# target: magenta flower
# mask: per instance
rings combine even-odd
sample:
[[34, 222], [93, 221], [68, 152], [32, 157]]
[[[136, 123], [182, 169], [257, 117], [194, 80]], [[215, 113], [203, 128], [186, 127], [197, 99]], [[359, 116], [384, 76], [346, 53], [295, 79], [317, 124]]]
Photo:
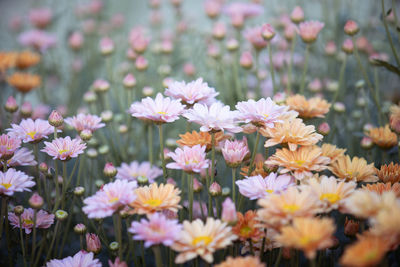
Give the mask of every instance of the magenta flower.
[[17, 150], [16, 150], [12, 158], [7, 161], [7, 165], [8, 167], [25, 166], [35, 166], [37, 163], [33, 154], [32, 151], [26, 148], [21, 148]]
[[31, 30], [21, 33], [18, 38], [18, 42], [23, 46], [27, 47], [31, 47], [42, 52], [45, 52], [46, 50], [55, 46], [57, 42], [56, 37], [53, 35], [44, 31], [33, 29], [35, 30]]
[[11, 124], [12, 128], [8, 128], [7, 131], [9, 131], [9, 135], [13, 137], [17, 137], [25, 143], [30, 142], [35, 143], [40, 142], [43, 138], [47, 138], [47, 136], [54, 132], [54, 128], [46, 120], [38, 119], [34, 120], [30, 119], [23, 119], [19, 125], [15, 124]]
[[215, 101], [215, 97], [220, 94], [213, 88], [208, 86], [208, 84], [204, 82], [202, 78], [196, 80], [186, 84], [184, 81], [180, 82], [175, 81], [168, 85], [168, 87], [165, 91], [165, 95], [169, 96], [175, 99], [180, 99], [184, 104], [188, 105], [192, 105], [195, 103], [211, 104]]
[[87, 198], [83, 201], [85, 205], [82, 209], [84, 213], [88, 215], [88, 218], [104, 218], [110, 216], [115, 212], [123, 208], [127, 205], [135, 200], [136, 196], [134, 190], [137, 186], [137, 182], [133, 181], [121, 180], [118, 179], [113, 182], [105, 185], [94, 195]]
[[324, 23], [317, 21], [307, 21], [299, 24], [299, 29], [300, 33], [299, 33], [303, 41], [307, 43], [311, 43], [315, 41], [316, 40], [319, 33], [323, 28], [324, 27]]
[[15, 193], [13, 192], [31, 191], [30, 188], [34, 186], [36, 182], [32, 181], [33, 177], [26, 175], [24, 172], [15, 170], [15, 169], [10, 168], [5, 172], [0, 172], [0, 195], [4, 195], [11, 196]]
[[158, 93], [155, 99], [149, 97], [145, 98], [140, 102], [136, 102], [131, 105], [129, 112], [132, 116], [144, 120], [148, 121], [152, 121], [159, 124], [168, 122], [172, 122], [178, 120], [183, 111], [185, 106], [180, 103], [181, 100], [173, 100], [168, 97], [163, 97], [161, 93]]
[[251, 123], [258, 127], [274, 127], [275, 122], [283, 122], [280, 118], [286, 111], [286, 106], [279, 106], [272, 100], [268, 97], [267, 99], [263, 98], [257, 101], [251, 99], [247, 101], [238, 102], [236, 106], [235, 106], [238, 112], [237, 120], [240, 122]]
[[247, 178], [236, 182], [236, 184], [239, 188], [239, 192], [244, 196], [248, 197], [252, 200], [262, 198], [266, 196], [271, 193], [278, 193], [285, 190], [289, 187], [295, 185], [295, 181], [293, 177], [289, 175], [279, 175], [272, 172], [266, 177], [264, 179], [261, 175], [253, 176]]
[[[24, 209], [24, 211], [21, 215], [21, 226], [18, 217], [15, 213], [11, 212], [8, 213], [8, 217], [11, 225], [15, 228], [20, 228], [22, 225], [22, 227], [25, 231], [26, 234], [30, 234], [33, 228], [34, 224], [34, 210], [31, 208], [27, 208], [29, 209]], [[54, 223], [54, 214], [50, 214], [43, 210], [39, 210], [36, 214], [36, 221], [35, 228], [47, 229], [48, 228]]]
[[250, 152], [248, 146], [246, 137], [243, 137], [242, 141], [236, 140], [232, 141], [226, 140], [223, 147], [221, 149], [224, 158], [229, 167], [237, 167], [242, 163], [246, 156], [250, 154]]
[[14, 154], [17, 149], [19, 148], [21, 144], [21, 140], [19, 138], [10, 136], [6, 134], [2, 134], [0, 137], [0, 159], [3, 160], [7, 160], [11, 158]]
[[160, 176], [163, 173], [161, 169], [155, 166], [151, 166], [150, 162], [145, 162], [139, 163], [138, 161], [134, 161], [129, 164], [125, 163], [121, 163], [121, 167], [116, 168], [118, 172], [115, 178], [129, 180], [127, 181], [137, 180], [138, 177], [143, 177], [147, 178], [150, 184], [154, 182], [156, 178]]
[[231, 111], [229, 106], [225, 106], [219, 102], [215, 102], [209, 107], [204, 104], [195, 103], [193, 107], [184, 113], [183, 116], [188, 119], [189, 122], [194, 122], [201, 125], [200, 130], [204, 132], [213, 131], [223, 131], [225, 130], [236, 133], [242, 131], [241, 127], [237, 126], [235, 119], [237, 115], [237, 111]]
[[68, 160], [72, 158], [78, 157], [78, 155], [83, 153], [84, 149], [86, 148], [86, 144], [84, 143], [79, 139], [72, 139], [68, 136], [64, 138], [61, 137], [56, 139], [55, 139], [51, 142], [44, 142], [45, 146], [41, 151], [47, 153], [48, 155], [53, 157], [53, 159], [58, 159], [64, 161]]
[[101, 118], [95, 115], [81, 113], [76, 116], [70, 117], [65, 119], [65, 122], [69, 125], [75, 128], [76, 131], [80, 132], [84, 130], [88, 130], [92, 132], [93, 132], [105, 126], [105, 124], [101, 122]]
[[244, 36], [251, 44], [256, 50], [260, 50], [266, 47], [268, 43], [263, 37], [262, 34], [263, 31], [261, 26], [257, 26], [257, 27], [250, 28], [245, 31]]
[[150, 216], [148, 220], [142, 218], [140, 222], [133, 221], [129, 230], [130, 233], [134, 234], [133, 240], [141, 240], [145, 241], [145, 247], [149, 247], [153, 245], [163, 244], [165, 246], [171, 246], [179, 237], [180, 232], [182, 227], [178, 222], [178, 220], [170, 220], [165, 217], [162, 213], [155, 213]]
[[209, 167], [209, 161], [206, 157], [206, 146], [196, 145], [192, 147], [185, 146], [182, 148], [176, 148], [175, 153], [171, 152], [167, 154], [176, 162], [167, 163], [166, 167], [172, 169], [181, 169], [186, 172], [193, 172], [200, 173], [201, 170]]
[[233, 2], [228, 5], [224, 6], [222, 12], [226, 14], [231, 17], [233, 17], [240, 16], [244, 18], [248, 18], [260, 15], [264, 12], [264, 10], [263, 6], [258, 4], [245, 2]]
[[73, 256], [73, 257], [69, 256], [63, 259], [54, 259], [50, 261], [46, 264], [46, 267], [96, 267], [100, 267], [102, 266], [101, 262], [97, 259], [94, 259], [94, 254], [91, 252], [89, 253], [83, 250], [82, 250]]

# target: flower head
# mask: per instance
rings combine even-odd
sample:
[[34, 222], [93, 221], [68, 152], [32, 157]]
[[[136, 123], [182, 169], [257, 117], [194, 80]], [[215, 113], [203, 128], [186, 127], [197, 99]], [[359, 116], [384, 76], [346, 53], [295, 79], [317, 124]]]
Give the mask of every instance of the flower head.
[[30, 191], [30, 187], [33, 187], [35, 184], [34, 180], [33, 182], [33, 177], [26, 175], [24, 172], [15, 170], [15, 169], [10, 168], [5, 172], [0, 172], [0, 195], [3, 195], [12, 196], [15, 192]]
[[74, 257], [69, 256], [63, 259], [54, 259], [50, 261], [46, 264], [46, 267], [72, 267], [70, 266], [79, 267], [100, 267], [102, 266], [101, 262], [97, 259], [94, 259], [94, 255], [92, 252], [88, 253], [86, 251], [82, 250], [81, 250], [73, 256]]
[[323, 118], [325, 114], [329, 112], [330, 104], [325, 100], [318, 97], [314, 97], [307, 100], [303, 95], [298, 95], [290, 96], [286, 99], [286, 104], [293, 110], [297, 111], [299, 113], [299, 117], [305, 119], [318, 117]]
[[[191, 133], [189, 132], [182, 134], [179, 135], [180, 139], [176, 141], [178, 145], [192, 147], [196, 145], [206, 146], [206, 151], [207, 151], [211, 150], [212, 146], [212, 137], [210, 133], [206, 132], [202, 132], [192, 131]], [[219, 143], [224, 140], [228, 138], [230, 136], [224, 134], [223, 132], [218, 132], [214, 134], [214, 140], [215, 138], [214, 146], [218, 146]]]
[[147, 178], [150, 184], [154, 182], [156, 178], [160, 176], [162, 173], [162, 169], [159, 168], [150, 164], [150, 162], [145, 162], [139, 163], [138, 161], [134, 161], [128, 164], [126, 163], [122, 163], [121, 165], [122, 166], [117, 168], [118, 174], [117, 172], [116, 178], [121, 179], [125, 179], [129, 181], [135, 180], [139, 177], [143, 177]]
[[266, 47], [268, 43], [263, 37], [262, 33], [262, 31], [263, 33], [261, 25], [256, 27], [250, 28], [245, 31], [244, 35], [245, 37], [251, 44], [256, 50], [260, 50]]
[[232, 141], [226, 140], [223, 147], [221, 149], [224, 158], [229, 167], [237, 167], [243, 162], [246, 157], [250, 155], [250, 151], [248, 147], [247, 140], [244, 136], [242, 140], [243, 141], [236, 140]]
[[51, 9], [49, 8], [34, 8], [36, 9], [31, 9], [29, 13], [29, 19], [32, 24], [36, 27], [42, 29], [49, 25], [52, 19], [53, 14]]
[[13, 156], [7, 161], [7, 165], [8, 167], [25, 166], [35, 166], [37, 163], [33, 154], [32, 151], [26, 148], [21, 148], [17, 150], [16, 150]]
[[344, 154], [346, 151], [346, 149], [337, 148], [335, 145], [324, 143], [321, 147], [322, 151], [322, 155], [331, 159], [331, 164], [336, 161], [336, 160], [342, 156], [344, 156]]
[[208, 168], [209, 164], [209, 160], [205, 158], [207, 157], [205, 152], [206, 148], [205, 146], [195, 145], [197, 146], [189, 147], [185, 146], [182, 148], [176, 148], [175, 153], [171, 152], [167, 154], [170, 157], [175, 161], [166, 165], [167, 168], [176, 169], [181, 169], [187, 172], [194, 172], [199, 173], [203, 169]]
[[46, 120], [38, 119], [34, 120], [30, 119], [23, 119], [19, 125], [15, 124], [11, 124], [12, 128], [6, 130], [9, 131], [9, 135], [11, 136], [20, 138], [24, 143], [30, 142], [35, 143], [40, 141], [44, 138], [53, 133], [54, 129]]
[[265, 267], [265, 264], [261, 262], [259, 258], [254, 256], [239, 257], [233, 258], [229, 256], [228, 256], [227, 260], [217, 265], [214, 266], [217, 267], [261, 267]]
[[16, 72], [6, 78], [8, 79], [7, 80], [8, 84], [15, 88], [17, 90], [22, 93], [27, 93], [41, 85], [41, 80], [40, 76], [28, 73], [20, 72]]
[[389, 164], [381, 165], [380, 170], [377, 170], [377, 174], [380, 181], [385, 182], [389, 182], [393, 183], [400, 182], [400, 166], [399, 164], [395, 164], [392, 162]]
[[79, 139], [72, 139], [68, 136], [64, 138], [61, 137], [56, 139], [55, 139], [51, 142], [44, 142], [45, 146], [41, 151], [47, 153], [48, 155], [53, 157], [53, 159], [58, 159], [64, 161], [68, 160], [72, 158], [78, 157], [78, 155], [83, 153], [83, 151], [86, 147], [86, 144], [84, 143]]
[[386, 149], [388, 149], [397, 145], [397, 137], [396, 133], [392, 132], [389, 127], [389, 125], [385, 125], [385, 127], [381, 127], [375, 128], [370, 129], [368, 133], [367, 132], [367, 136], [371, 138], [373, 142], [374, 143], [381, 148]]
[[232, 228], [232, 232], [236, 235], [238, 236], [241, 241], [245, 241], [249, 239], [258, 240], [263, 234], [259, 227], [258, 228], [257, 214], [255, 211], [249, 210], [244, 215], [240, 212], [237, 212], [238, 221], [237, 221], [236, 225]]
[[27, 50], [28, 51], [25, 51], [18, 53], [16, 64], [19, 69], [25, 69], [35, 65], [39, 63], [40, 61], [40, 55], [37, 53], [32, 52]]
[[96, 234], [91, 233], [87, 233], [86, 236], [86, 243], [87, 249], [85, 249], [89, 252], [92, 252], [96, 254], [100, 252], [101, 250], [101, 242], [99, 238]]
[[57, 42], [57, 40], [55, 36], [47, 32], [39, 30], [33, 29], [35, 30], [31, 30], [21, 33], [18, 38], [18, 42], [23, 46], [27, 47], [31, 47], [42, 52], [43, 52], [55, 46]]
[[105, 124], [101, 122], [101, 118], [95, 115], [81, 113], [76, 116], [70, 117], [65, 119], [65, 122], [69, 125], [73, 127], [76, 131], [80, 132], [84, 130], [88, 130], [92, 132], [93, 132], [105, 126]]
[[220, 94], [214, 90], [216, 89], [209, 87], [207, 83], [203, 82], [202, 77], [196, 80], [186, 84], [184, 81], [180, 82], [175, 81], [168, 85], [168, 87], [165, 91], [165, 95], [169, 96], [175, 99], [180, 99], [184, 105], [192, 105], [196, 103], [209, 104], [215, 102], [215, 97]]
[[390, 118], [389, 123], [390, 121], [390, 126], [396, 133], [400, 134], [400, 102], [399, 105], [392, 105], [390, 108]]
[[235, 223], [237, 219], [235, 203], [233, 202], [231, 198], [227, 197], [222, 204], [222, 209], [221, 220], [230, 224]]
[[13, 157], [14, 154], [21, 144], [21, 140], [17, 137], [13, 137], [6, 134], [2, 134], [1, 136], [0, 134], [0, 159], [3, 160], [7, 160]]
[[368, 182], [372, 182], [377, 181], [376, 170], [373, 163], [369, 164], [367, 162], [364, 158], [353, 157], [352, 160], [349, 155], [339, 157], [336, 161], [332, 163], [330, 169], [337, 177], [341, 179], [359, 181]]
[[305, 43], [311, 43], [315, 42], [318, 36], [319, 32], [323, 29], [324, 25], [324, 23], [317, 21], [307, 21], [299, 24], [299, 32], [300, 36]]
[[49, 228], [54, 222], [54, 214], [50, 214], [43, 210], [38, 210], [36, 213], [36, 224], [34, 221], [34, 210], [31, 208], [27, 208], [29, 209], [24, 209], [24, 212], [20, 215], [21, 217], [21, 224], [20, 224], [19, 218], [15, 213], [11, 212], [8, 213], [8, 217], [11, 225], [15, 228], [19, 228], [22, 227], [25, 231], [26, 234], [30, 234], [35, 224], [35, 228], [39, 228], [44, 229]]

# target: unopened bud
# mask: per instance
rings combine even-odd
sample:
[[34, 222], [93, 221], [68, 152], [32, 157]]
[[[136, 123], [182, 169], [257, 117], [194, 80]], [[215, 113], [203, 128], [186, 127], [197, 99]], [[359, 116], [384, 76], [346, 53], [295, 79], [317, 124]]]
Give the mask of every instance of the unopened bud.
[[221, 194], [221, 187], [217, 182], [213, 182], [209, 188], [209, 193], [210, 191], [211, 196], [217, 196]]
[[109, 146], [107, 145], [101, 145], [103, 146], [99, 147], [98, 151], [101, 155], [105, 155], [109, 153]]
[[345, 112], [346, 108], [344, 104], [345, 103], [339, 102], [335, 102], [333, 106], [334, 111], [339, 112], [337, 113], [341, 113]]
[[137, 179], [137, 181], [140, 186], [144, 186], [148, 184], [149, 181], [147, 177], [143, 176], [139, 176]]
[[6, 102], [4, 107], [7, 112], [12, 113], [16, 112], [18, 110], [18, 106], [14, 97], [13, 96], [9, 96]]
[[30, 117], [32, 114], [32, 106], [30, 102], [24, 102], [21, 107], [20, 112], [23, 117]]
[[48, 171], [48, 165], [44, 162], [43, 162], [39, 164], [39, 171], [43, 173], [47, 173]]
[[352, 20], [348, 20], [345, 25], [344, 28], [344, 32], [348, 35], [352, 36], [357, 34], [359, 32], [359, 28], [356, 22]]
[[303, 21], [304, 21], [304, 13], [303, 9], [299, 6], [296, 6], [292, 12], [290, 16], [290, 18], [292, 22], [297, 24]]
[[234, 203], [230, 197], [226, 198], [222, 204], [222, 209], [221, 220], [229, 224], [233, 224], [237, 221], [237, 217], [236, 208]]
[[203, 190], [203, 185], [195, 178], [193, 178], [193, 188], [194, 192], [197, 192], [195, 193], [201, 192], [202, 188]]
[[85, 234], [87, 229], [85, 225], [80, 223], [80, 224], [75, 225], [74, 228], [74, 232], [77, 234], [81, 235]]
[[103, 121], [107, 123], [110, 122], [113, 118], [113, 112], [110, 110], [106, 110], [102, 112], [101, 113], [100, 115], [102, 120]]
[[228, 197], [231, 193], [231, 191], [229, 187], [224, 187], [223, 186], [221, 195], [224, 197]]
[[113, 53], [115, 48], [114, 49], [114, 44], [113, 40], [107, 37], [100, 39], [100, 44], [99, 46], [101, 54], [105, 56], [109, 55]]
[[237, 40], [235, 39], [229, 39], [226, 43], [226, 47], [228, 50], [228, 51], [232, 52], [237, 50], [239, 46], [239, 44]]
[[148, 63], [147, 59], [142, 56], [138, 56], [135, 62], [135, 66], [137, 70], [142, 71], [146, 70], [148, 67]]
[[37, 193], [34, 193], [29, 199], [29, 203], [30, 207], [34, 208], [35, 209], [39, 209], [43, 206], [44, 202], [43, 198]]
[[358, 233], [359, 229], [359, 223], [353, 220], [349, 219], [346, 216], [344, 226], [344, 233], [346, 236], [353, 237]]
[[262, 37], [266, 40], [268, 41], [273, 39], [276, 33], [275, 32], [274, 28], [269, 24], [265, 24], [262, 26], [261, 33]]
[[143, 88], [142, 91], [143, 95], [146, 96], [152, 96], [154, 93], [154, 89], [152, 87], [148, 86], [147, 86]]
[[101, 243], [99, 237], [95, 234], [91, 233], [87, 233], [86, 236], [86, 242], [87, 250], [88, 252], [92, 252], [96, 254], [100, 252], [101, 250]]
[[348, 38], [349, 39], [346, 39], [343, 43], [342, 47], [342, 51], [343, 51], [348, 54], [352, 54], [354, 49], [354, 45], [352, 40]]
[[92, 137], [93, 135], [91, 131], [87, 129], [85, 129], [81, 131], [79, 135], [82, 140], [85, 141], [89, 141]]
[[50, 115], [48, 119], [49, 124], [53, 126], [54, 127], [58, 127], [62, 125], [64, 121], [63, 117], [62, 116], [57, 110], [53, 110]]
[[14, 207], [14, 211], [15, 215], [19, 216], [23, 214], [24, 210], [24, 207], [20, 205]]
[[117, 169], [115, 167], [111, 162], [107, 162], [104, 167], [103, 172], [106, 177], [111, 178], [115, 177], [117, 173]]
[[318, 127], [318, 133], [319, 133], [325, 136], [326, 135], [328, 135], [330, 131], [330, 127], [328, 123], [326, 122], [321, 123]]
[[95, 185], [97, 188], [101, 188], [104, 184], [104, 181], [100, 179], [96, 179], [98, 180], [95, 180]]
[[92, 91], [87, 91], [83, 96], [84, 101], [88, 103], [92, 103], [96, 101], [97, 99], [97, 98], [96, 94]]
[[110, 83], [107, 81], [102, 79], [98, 79], [96, 80], [95, 80], [92, 86], [95, 92], [107, 92], [110, 88]]
[[123, 80], [123, 84], [126, 89], [130, 89], [134, 87], [137, 83], [136, 79], [133, 75], [129, 73], [129, 74], [126, 75]]
[[97, 150], [93, 148], [89, 148], [86, 152], [86, 154], [87, 154], [89, 158], [95, 158], [99, 155], [98, 154]]
[[55, 213], [55, 215], [56, 219], [60, 221], [64, 221], [66, 218], [67, 220], [68, 214], [66, 211], [62, 210], [57, 210]]
[[79, 196], [77, 197], [83, 196], [85, 192], [85, 188], [80, 186], [76, 187], [75, 187], [73, 192], [75, 196]]
[[128, 132], [128, 128], [127, 125], [123, 124], [121, 125], [119, 125], [118, 130], [120, 134], [126, 134]]
[[253, 65], [253, 58], [250, 52], [246, 51], [247, 52], [243, 52], [240, 58], [240, 64], [243, 68], [247, 69], [251, 69]]
[[113, 251], [117, 251], [119, 248], [119, 243], [115, 241], [113, 243], [112, 241], [109, 245], [110, 250]]
[[371, 138], [367, 137], [363, 137], [360, 144], [363, 149], [368, 149], [372, 148], [374, 144]]

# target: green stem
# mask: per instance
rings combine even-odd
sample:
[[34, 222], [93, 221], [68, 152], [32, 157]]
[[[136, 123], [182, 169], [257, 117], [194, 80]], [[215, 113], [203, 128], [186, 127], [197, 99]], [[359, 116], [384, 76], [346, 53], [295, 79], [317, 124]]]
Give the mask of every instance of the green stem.
[[[23, 230], [22, 223], [21, 215], [18, 216], [19, 220], [20, 236], [21, 243], [21, 247], [23, 258], [23, 262], [25, 267], [27, 266], [26, 260], [25, 249], [23, 234]], [[32, 250], [32, 254], [33, 256], [33, 252]]]
[[65, 195], [68, 184], [67, 177], [67, 163], [66, 161], [62, 161], [63, 169], [63, 179], [62, 188], [61, 205], [61, 209], [64, 209], [65, 207]]
[[[395, 0], [392, 0], [392, 10], [394, 17], [395, 21], [395, 25], [399, 25], [399, 23], [396, 10], [396, 5]], [[400, 31], [397, 31], [398, 35], [398, 40], [400, 40]]]
[[192, 221], [193, 219], [193, 197], [194, 193], [193, 188], [193, 174], [189, 174], [188, 190], [189, 194], [189, 220]]
[[305, 80], [308, 68], [308, 64], [310, 51], [310, 44], [307, 44], [306, 47], [305, 55], [305, 59], [303, 68], [303, 72], [300, 87], [300, 91], [299, 89], [300, 94], [304, 95], [305, 84]]
[[254, 255], [253, 244], [251, 238], [249, 239], [248, 240], [250, 248], [250, 254], [253, 255]]
[[232, 66], [233, 68], [236, 90], [238, 98], [238, 100], [243, 100], [244, 98], [242, 90], [242, 88], [239, 73], [238, 67], [239, 61], [238, 52], [235, 52], [235, 61]]
[[57, 220], [53, 234], [53, 237], [50, 244], [49, 249], [46, 255], [45, 262], [47, 262], [49, 260], [52, 250], [54, 246], [54, 243], [56, 239], [58, 233], [60, 222], [61, 221]]
[[345, 55], [340, 69], [339, 80], [339, 87], [337, 91], [335, 93], [332, 103], [334, 104], [338, 99], [342, 92], [340, 91], [345, 90], [345, 86], [343, 86], [343, 80], [346, 67], [347, 60], [347, 56]]
[[0, 221], [0, 240], [2, 239], [3, 233], [3, 228], [4, 222], [3, 218], [4, 218], [8, 215], [6, 214], [7, 204], [7, 197], [6, 197], [3, 195], [1, 199], [2, 199], [1, 204]]
[[279, 249], [278, 257], [275, 263], [275, 267], [278, 267], [280, 263], [282, 256], [282, 250], [283, 250], [281, 246]]
[[269, 61], [271, 76], [273, 87], [273, 92], [274, 96], [276, 94], [278, 89], [276, 85], [274, 71], [274, 67], [272, 57], [272, 51], [270, 42], [268, 42], [267, 48], [268, 46]]
[[38, 192], [41, 196], [42, 192], [41, 187], [40, 175], [39, 166], [39, 161], [38, 144], [36, 143], [33, 145], [35, 158], [37, 162], [36, 167], [36, 172], [37, 176], [36, 181], [38, 188]]
[[315, 258], [309, 260], [310, 262], [310, 266], [312, 267], [316, 267], [317, 266]]
[[37, 209], [34, 209], [33, 223], [33, 227], [32, 231], [33, 233], [32, 242], [32, 246], [31, 257], [30, 262], [32, 263], [33, 262], [36, 248], [36, 231], [37, 233], [36, 227], [37, 213]]
[[255, 73], [257, 80], [256, 97], [257, 99], [261, 98], [261, 82], [258, 74], [259, 68], [259, 56], [260, 52], [257, 50], [256, 49], [255, 56]]
[[159, 246], [152, 246], [152, 249], [155, 256], [156, 262], [156, 267], [161, 267], [163, 266], [162, 262], [162, 258], [160, 248]]
[[58, 136], [57, 129], [58, 128], [54, 127], [54, 139], [57, 139]]
[[148, 154], [150, 164], [153, 165], [153, 131], [152, 124], [148, 124], [148, 138], [149, 152], [149, 156]]
[[258, 130], [257, 132], [256, 139], [253, 149], [251, 158], [248, 172], [247, 176], [250, 176], [253, 170], [253, 168], [255, 157], [257, 152], [257, 148], [259, 143], [260, 138], [260, 134]]
[[54, 178], [55, 188], [56, 194], [55, 205], [53, 209], [53, 213], [57, 210], [60, 202], [60, 194], [59, 190], [58, 175], [58, 163], [56, 159], [54, 162], [55, 169]]
[[215, 133], [213, 130], [211, 133], [211, 144], [212, 148], [211, 155], [211, 180], [210, 185], [214, 182], [215, 170], [215, 138]]
[[232, 168], [232, 197], [233, 201], [235, 204], [236, 207], [236, 168]]
[[164, 144], [163, 133], [162, 124], [159, 124], [158, 126], [159, 130], [160, 146], [160, 151], [162, 163], [163, 174], [164, 182], [166, 183], [168, 176], [167, 172], [165, 159], [164, 154]]
[[[395, 48], [393, 42], [389, 29], [386, 19], [386, 12], [384, 4], [384, 0], [381, 0], [382, 11], [382, 15], [384, 26], [388, 40], [396, 62], [398, 67], [400, 66], [400, 61]], [[393, 13], [393, 10], [392, 11]]]
[[83, 166], [85, 162], [85, 154], [81, 155], [79, 160], [80, 162], [79, 161], [79, 166], [77, 180], [76, 186], [80, 186], [80, 182], [83, 169]]

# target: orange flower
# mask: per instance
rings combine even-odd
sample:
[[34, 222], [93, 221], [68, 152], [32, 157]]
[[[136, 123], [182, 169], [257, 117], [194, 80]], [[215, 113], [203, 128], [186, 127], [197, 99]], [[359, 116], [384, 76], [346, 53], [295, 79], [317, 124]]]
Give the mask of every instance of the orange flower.
[[393, 130], [398, 134], [400, 134], [400, 102], [399, 105], [392, 105], [390, 108], [390, 125]]
[[333, 245], [333, 241], [332, 236], [335, 231], [335, 226], [333, 220], [328, 218], [319, 219], [317, 218], [295, 218], [292, 225], [281, 227], [281, 234], [277, 238], [278, 242], [282, 243], [283, 246], [294, 248], [302, 250], [309, 259], [314, 259], [316, 255], [317, 250], [329, 248]]
[[373, 163], [367, 165], [367, 161], [363, 158], [353, 157], [353, 160], [347, 155], [339, 157], [336, 161], [331, 164], [330, 170], [339, 178], [348, 181], [352, 180], [360, 182], [360, 181], [367, 182], [373, 182], [377, 181], [376, 171]]
[[273, 146], [277, 144], [287, 144], [290, 150], [292, 151], [296, 150], [298, 145], [303, 146], [307, 146], [314, 145], [321, 140], [323, 136], [315, 132], [315, 126], [311, 125], [306, 126], [301, 119], [296, 119], [292, 120], [287, 120], [282, 123], [276, 123], [274, 128], [265, 128], [260, 130], [261, 134], [269, 139], [265, 143], [264, 147], [269, 147]]
[[[200, 132], [192, 131], [192, 133], [188, 132], [184, 134], [179, 134], [180, 139], [175, 142], [181, 146], [187, 146], [192, 147], [199, 144], [202, 146], [206, 146], [208, 151], [212, 149], [211, 140], [212, 138], [210, 133], [206, 132]], [[228, 136], [223, 134], [223, 132], [219, 132], [215, 133], [215, 141], [213, 145], [218, 146], [219, 142], [229, 138]]]
[[328, 113], [331, 105], [325, 100], [318, 97], [314, 97], [308, 100], [302, 95], [297, 94], [293, 96], [290, 96], [286, 99], [286, 103], [291, 109], [296, 111], [299, 113], [299, 117], [307, 119], [310, 118], [320, 117], [323, 118], [326, 113]]
[[320, 147], [314, 146], [308, 146], [306, 147], [301, 147], [295, 151], [291, 151], [285, 148], [281, 149], [277, 149], [276, 153], [270, 157], [268, 159], [265, 164], [275, 165], [280, 166], [285, 168], [279, 172], [283, 173], [292, 172], [295, 178], [301, 181], [303, 178], [313, 176], [312, 171], [316, 171], [318, 172], [326, 169], [328, 164], [330, 163], [330, 159], [326, 157], [322, 156], [322, 152]]
[[377, 174], [379, 178], [379, 180], [386, 183], [386, 182], [397, 183], [395, 182], [400, 182], [400, 165], [398, 164], [394, 164], [392, 161], [389, 165], [385, 165], [387, 164], [381, 166], [380, 170], [377, 170]]
[[378, 236], [370, 235], [364, 236], [359, 236], [357, 242], [348, 246], [344, 252], [343, 256], [341, 257], [340, 262], [343, 266], [354, 266], [361, 267], [374, 266], [379, 264], [389, 249], [389, 245], [386, 239]]
[[368, 133], [367, 134], [372, 140], [376, 145], [383, 149], [387, 149], [397, 145], [397, 135], [393, 132], [390, 129], [389, 125], [385, 125], [385, 127], [381, 127], [375, 128], [370, 129]]
[[264, 163], [265, 160], [262, 154], [257, 154], [254, 161], [254, 167], [253, 165], [254, 170], [252, 171], [250, 175], [248, 175], [249, 167], [250, 166], [243, 166], [241, 169], [241, 170], [240, 174], [244, 176], [255, 176], [260, 175], [263, 177], [265, 177], [269, 175], [269, 170], [267, 166]]
[[260, 262], [259, 258], [257, 257], [252, 256], [240, 257], [233, 258], [229, 256], [225, 261], [219, 264], [213, 266], [216, 267], [265, 267], [265, 264]]
[[7, 78], [7, 82], [12, 86], [16, 88], [19, 92], [23, 93], [27, 93], [31, 91], [33, 89], [40, 86], [41, 84], [41, 80], [40, 76], [27, 73], [20, 72], [16, 72]]
[[161, 211], [168, 210], [175, 212], [181, 207], [179, 203], [181, 199], [179, 195], [181, 191], [177, 188], [176, 188], [171, 184], [161, 184], [158, 186], [155, 182], [149, 186], [140, 187], [135, 190], [135, 193], [137, 197], [129, 206], [134, 208], [134, 213], [141, 214], [150, 214]]
[[16, 52], [0, 52], [0, 72], [4, 72], [8, 69], [15, 67], [17, 57], [18, 53]]
[[237, 212], [237, 216], [238, 220], [236, 224], [232, 229], [232, 232], [237, 235], [240, 239], [242, 241], [244, 241], [250, 239], [258, 240], [261, 236], [263, 234], [256, 225], [258, 222], [256, 221], [256, 217], [257, 215], [255, 211], [250, 210], [246, 212], [244, 216], [241, 212]]
[[331, 159], [331, 164], [339, 158], [339, 157], [343, 156], [346, 151], [346, 149], [337, 148], [335, 145], [324, 143], [321, 147], [322, 151], [322, 155]]
[[16, 66], [20, 69], [25, 69], [35, 65], [39, 63], [40, 61], [40, 55], [36, 53], [28, 51], [24, 51], [20, 53], [17, 55]]
[[393, 186], [391, 182], [387, 182], [389, 183], [383, 183], [367, 184], [362, 186], [362, 189], [375, 192], [382, 196], [383, 192], [393, 191], [398, 199], [400, 196], [400, 183], [394, 183]]

